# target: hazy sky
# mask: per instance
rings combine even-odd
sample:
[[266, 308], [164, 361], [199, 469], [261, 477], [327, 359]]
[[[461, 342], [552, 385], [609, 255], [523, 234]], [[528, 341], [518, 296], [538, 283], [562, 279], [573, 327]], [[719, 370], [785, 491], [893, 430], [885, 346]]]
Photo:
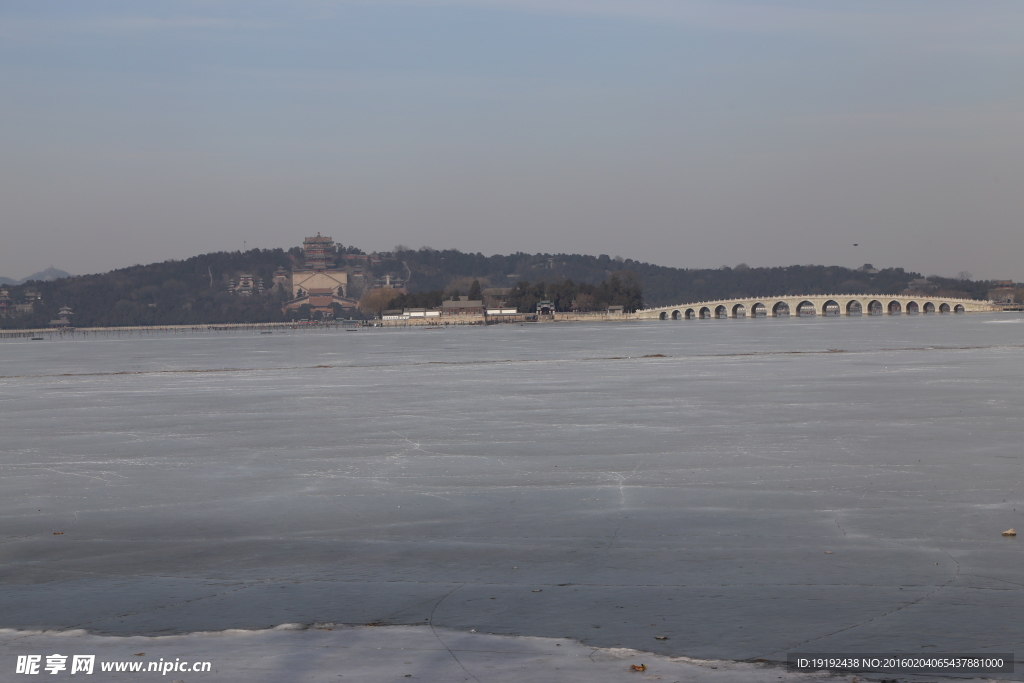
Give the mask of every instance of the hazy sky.
[[203, 1], [8, 0], [0, 4], [0, 276], [19, 278], [51, 264], [78, 274], [220, 250], [295, 245], [318, 231], [371, 251], [401, 244], [493, 253], [524, 251], [605, 253], [676, 266], [823, 264], [901, 266], [922, 272], [1024, 280], [1024, 4], [1017, 0], [972, 2], [939, 0], [854, 1], [613, 0]]

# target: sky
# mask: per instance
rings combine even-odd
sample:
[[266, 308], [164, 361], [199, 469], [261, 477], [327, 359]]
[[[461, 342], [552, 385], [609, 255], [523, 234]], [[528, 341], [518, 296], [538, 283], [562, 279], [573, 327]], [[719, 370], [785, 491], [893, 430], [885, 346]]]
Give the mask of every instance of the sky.
[[729, 0], [290, 0], [115, 1], [5, 0], [0, 9], [0, 276], [19, 278], [51, 265], [79, 275], [227, 249], [292, 247], [317, 231], [369, 251], [404, 245], [490, 253], [532, 252], [604, 254], [687, 268], [805, 264], [897, 266], [928, 274], [1024, 280], [1024, 40], [1024, 2]]

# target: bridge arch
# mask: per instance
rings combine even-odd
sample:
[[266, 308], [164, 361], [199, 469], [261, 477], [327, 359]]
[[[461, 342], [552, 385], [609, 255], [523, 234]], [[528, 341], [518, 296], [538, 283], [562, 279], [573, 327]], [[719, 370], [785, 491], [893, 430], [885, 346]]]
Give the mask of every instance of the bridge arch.
[[774, 318], [862, 316], [885, 316], [948, 314], [998, 309], [989, 302], [970, 300], [964, 298], [942, 299], [902, 294], [876, 295], [843, 295], [813, 294], [803, 298], [786, 296], [775, 299], [734, 298], [695, 304], [680, 304], [678, 308], [668, 306], [638, 311], [635, 318], [651, 320], [677, 320], [776, 317]]

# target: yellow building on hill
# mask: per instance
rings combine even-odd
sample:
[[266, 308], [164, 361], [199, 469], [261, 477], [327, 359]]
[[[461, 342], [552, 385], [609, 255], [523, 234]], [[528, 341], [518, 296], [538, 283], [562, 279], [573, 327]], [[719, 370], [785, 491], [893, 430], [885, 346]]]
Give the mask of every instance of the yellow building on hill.
[[335, 303], [343, 308], [357, 308], [357, 301], [347, 298], [348, 288], [348, 275], [346, 270], [336, 268], [336, 252], [333, 238], [318, 234], [314, 237], [307, 237], [303, 244], [305, 264], [302, 268], [293, 269], [291, 279], [291, 294], [293, 298], [285, 304], [284, 311], [295, 310], [305, 305], [309, 305], [313, 313], [318, 312], [327, 317], [334, 316]]

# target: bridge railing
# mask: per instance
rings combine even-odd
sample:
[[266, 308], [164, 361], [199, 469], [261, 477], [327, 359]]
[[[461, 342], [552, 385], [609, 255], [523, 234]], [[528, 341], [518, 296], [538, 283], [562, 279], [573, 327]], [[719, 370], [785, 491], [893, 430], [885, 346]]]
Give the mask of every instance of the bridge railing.
[[691, 307], [704, 306], [714, 304], [718, 305], [736, 302], [759, 301], [765, 302], [792, 299], [808, 299], [821, 298], [838, 299], [842, 298], [859, 299], [906, 299], [927, 301], [932, 300], [940, 300], [944, 302], [951, 302], [981, 304], [993, 304], [992, 300], [982, 300], [954, 297], [919, 296], [903, 294], [881, 293], [873, 293], [871, 294], [808, 294], [773, 296], [766, 297], [756, 296], [727, 299], [711, 300], [670, 305], [641, 309], [636, 313]]

